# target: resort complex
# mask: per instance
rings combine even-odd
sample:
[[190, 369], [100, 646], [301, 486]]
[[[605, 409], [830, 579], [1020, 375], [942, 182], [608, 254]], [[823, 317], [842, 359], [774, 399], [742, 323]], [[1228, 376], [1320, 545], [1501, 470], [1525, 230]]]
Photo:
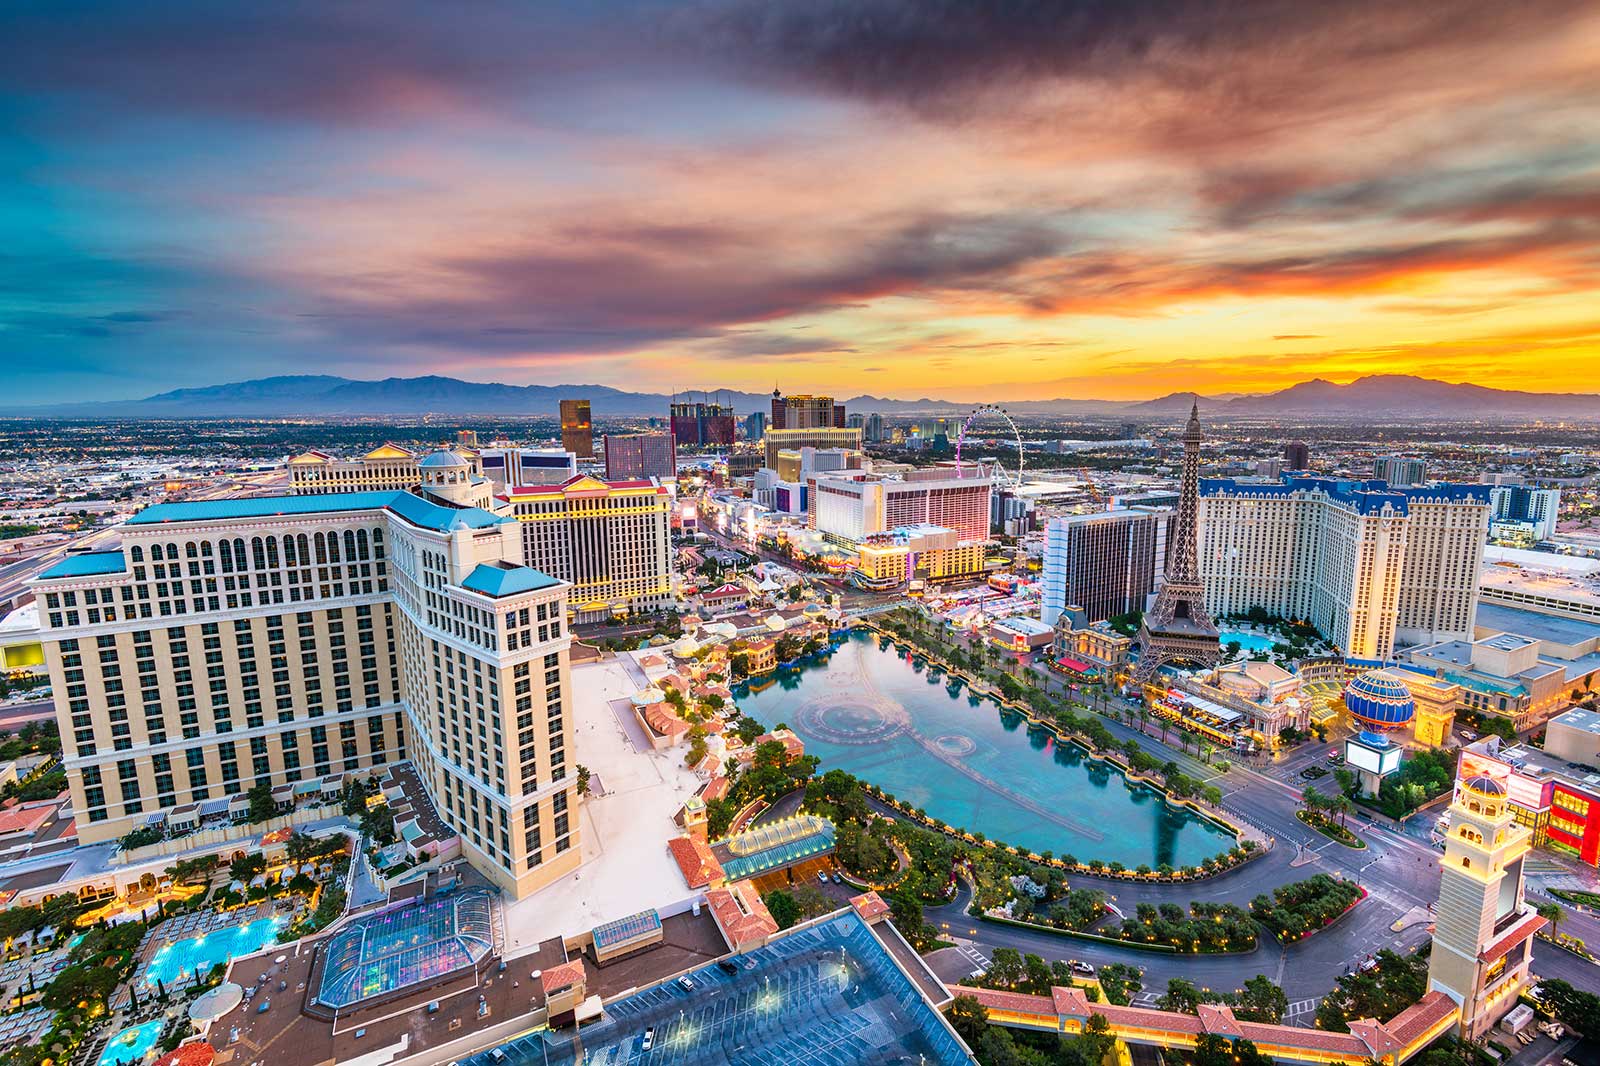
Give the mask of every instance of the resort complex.
[[[288, 491], [153, 501], [117, 524], [117, 540], [53, 558], [30, 579], [31, 610], [10, 624], [19, 669], [54, 694], [53, 721], [16, 730], [0, 777], [0, 896], [11, 917], [0, 985], [0, 1047], [45, 1063], [294, 1066], [343, 1061], [411, 1066], [541, 1066], [545, 1063], [991, 1063], [1058, 1051], [1075, 1061], [1260, 1062], [1397, 1066], [1487, 1041], [1522, 1047], [1529, 1018], [1578, 1030], [1589, 1000], [1566, 997], [1548, 952], [1592, 965], [1555, 899], [1586, 902], [1600, 850], [1593, 637], [1538, 626], [1530, 636], [1477, 625], [1488, 490], [1287, 474], [1275, 481], [1209, 477], [1198, 403], [1169, 438], [1182, 452], [1164, 486], [1047, 519], [1027, 537], [1025, 503], [1079, 498], [968, 457], [920, 468], [867, 455], [849, 414], [826, 397], [777, 397], [765, 443], [770, 464], [741, 479], [727, 457], [677, 457], [672, 434], [595, 434], [588, 403], [563, 405], [562, 447], [479, 446], [473, 433], [431, 449], [385, 442], [354, 461], [302, 450], [284, 464]], [[670, 421], [702, 449], [732, 435], [719, 404], [676, 403]]]

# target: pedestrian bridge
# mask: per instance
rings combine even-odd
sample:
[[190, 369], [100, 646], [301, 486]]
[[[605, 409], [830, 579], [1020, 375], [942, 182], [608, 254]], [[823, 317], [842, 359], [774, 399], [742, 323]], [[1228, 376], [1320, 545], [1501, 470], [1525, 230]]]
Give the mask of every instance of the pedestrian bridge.
[[1215, 1034], [1230, 1040], [1250, 1040], [1258, 1050], [1278, 1061], [1299, 1063], [1400, 1066], [1457, 1024], [1460, 1007], [1444, 993], [1433, 991], [1385, 1024], [1368, 1018], [1350, 1023], [1351, 1032], [1343, 1034], [1321, 1030], [1238, 1020], [1227, 1006], [1201, 1005], [1198, 1016], [1185, 1013], [1089, 1002], [1081, 989], [1053, 987], [1049, 996], [958, 986], [949, 988], [953, 996], [971, 996], [987, 1009], [990, 1022], [1014, 1028], [1079, 1035], [1093, 1014], [1105, 1016], [1111, 1033], [1127, 1043], [1191, 1050], [1203, 1034]]

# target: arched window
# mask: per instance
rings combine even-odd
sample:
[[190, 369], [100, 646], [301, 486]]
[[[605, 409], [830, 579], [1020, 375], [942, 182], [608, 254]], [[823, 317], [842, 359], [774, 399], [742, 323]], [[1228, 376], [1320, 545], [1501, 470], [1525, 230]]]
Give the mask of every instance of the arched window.
[[344, 539], [345, 557], [346, 561], [355, 561], [357, 557], [355, 532], [347, 528], [344, 532]]
[[130, 551], [130, 557], [132, 562], [137, 563], [142, 563], [144, 559], [144, 555], [142, 547], [138, 545], [133, 545]]
[[296, 536], [299, 552], [300, 565], [304, 567], [311, 565], [310, 541], [306, 535], [302, 533]]
[[277, 540], [276, 536], [268, 536], [266, 539], [267, 561], [272, 569], [277, 569], [280, 565]]
[[192, 559], [198, 558], [198, 548], [195, 542], [191, 541], [186, 543], [185, 548], [185, 553], [187, 558]]
[[234, 563], [231, 543], [227, 540], [223, 540], [219, 542], [219, 555], [221, 567], [223, 573], [232, 573], [234, 569]]
[[284, 559], [286, 566], [293, 567], [297, 565], [296, 539], [293, 534], [284, 536], [283, 545]]
[[263, 539], [260, 536], [252, 538], [251, 544], [253, 564], [254, 569], [259, 570], [267, 570]]
[[357, 557], [364, 561], [370, 558], [369, 551], [368, 533], [364, 528], [357, 532], [356, 537]]
[[340, 562], [339, 538], [337, 531], [328, 533], [327, 540], [327, 546], [329, 561], [331, 563], [336, 563]]
[[324, 533], [319, 531], [315, 535], [314, 540], [316, 561], [319, 565], [326, 564], [328, 560], [327, 558], [326, 541]]

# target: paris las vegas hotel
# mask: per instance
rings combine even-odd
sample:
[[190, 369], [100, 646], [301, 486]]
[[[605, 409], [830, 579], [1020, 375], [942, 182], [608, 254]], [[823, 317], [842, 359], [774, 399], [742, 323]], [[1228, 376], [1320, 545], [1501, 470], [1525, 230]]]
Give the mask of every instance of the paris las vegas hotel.
[[[146, 823], [153, 813], [243, 793], [260, 781], [273, 786], [350, 774], [409, 759], [472, 864], [514, 898], [524, 896], [576, 868], [580, 860], [576, 765], [568, 747], [570, 563], [548, 547], [541, 523], [566, 522], [585, 536], [631, 547], [610, 565], [648, 607], [669, 576], [667, 491], [652, 482], [617, 484], [576, 477], [565, 486], [538, 486], [539, 508], [495, 498], [492, 484], [458, 453], [438, 452], [421, 459], [409, 489], [348, 479], [336, 492], [153, 505], [125, 523], [120, 549], [69, 556], [36, 579], [43, 640], [60, 716], [65, 764], [82, 842], [114, 839]], [[597, 510], [593, 500], [612, 494], [632, 505]], [[583, 523], [620, 524], [613, 539]], [[536, 548], [548, 567], [527, 566]]]

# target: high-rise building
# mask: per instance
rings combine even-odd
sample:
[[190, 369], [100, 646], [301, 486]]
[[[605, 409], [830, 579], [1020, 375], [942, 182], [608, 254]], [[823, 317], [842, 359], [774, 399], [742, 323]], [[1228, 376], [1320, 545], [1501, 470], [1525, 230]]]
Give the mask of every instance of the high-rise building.
[[1171, 523], [1166, 572], [1153, 605], [1142, 618], [1138, 640], [1142, 652], [1135, 676], [1141, 683], [1153, 680], [1161, 667], [1172, 662], [1214, 667], [1221, 658], [1219, 632], [1205, 606], [1204, 590], [1197, 564], [1198, 540], [1198, 476], [1202, 435], [1196, 400], [1185, 429], [1182, 474], [1178, 507]]
[[1561, 491], [1555, 488], [1542, 489], [1508, 485], [1491, 487], [1491, 505], [1490, 534], [1496, 538], [1536, 541], [1550, 539], [1556, 535]]
[[1398, 456], [1378, 457], [1374, 462], [1374, 478], [1385, 481], [1392, 487], [1409, 487], [1423, 484], [1427, 481], [1425, 461], [1419, 458]]
[[476, 430], [463, 429], [458, 431], [457, 436], [457, 448], [472, 450], [476, 450], [478, 446], [478, 439]]
[[1067, 606], [1081, 606], [1091, 623], [1142, 609], [1164, 574], [1166, 534], [1171, 512], [1146, 510], [1117, 510], [1100, 513], [1056, 517], [1048, 523], [1043, 564], [1044, 589], [1040, 619], [1053, 626]]
[[826, 427], [846, 428], [846, 413], [843, 405], [836, 405], [830, 396], [801, 395], [785, 396], [775, 389], [772, 397], [770, 427], [776, 429], [802, 429]]
[[1307, 619], [1351, 657], [1389, 659], [1397, 646], [1472, 638], [1489, 501], [1489, 488], [1464, 484], [1392, 490], [1381, 483], [1285, 475], [1279, 484], [1247, 484], [1228, 479], [1205, 479], [1200, 485], [1200, 566], [1209, 610], [1217, 614], [1243, 613], [1257, 607], [1284, 618]]
[[502, 494], [511, 488], [533, 485], [558, 484], [576, 475], [576, 456], [570, 451], [562, 449], [532, 449], [509, 447], [489, 447], [478, 454], [483, 474], [494, 484], [496, 494]]
[[570, 692], [565, 582], [523, 566], [521, 528], [511, 519], [455, 502], [474, 490], [458, 455], [423, 459], [420, 488], [160, 504], [145, 508], [124, 525], [119, 549], [70, 556], [42, 573], [34, 585], [52, 681], [63, 698], [58, 708], [65, 769], [82, 842], [110, 841], [167, 812], [267, 788], [346, 777], [409, 758], [442, 820], [460, 836], [467, 860], [510, 895], [524, 896], [578, 866], [578, 796], [561, 712]]
[[1292, 471], [1309, 471], [1309, 448], [1305, 442], [1295, 441], [1285, 444], [1283, 452], [1283, 459], [1284, 469]]
[[562, 442], [564, 448], [580, 459], [590, 459], [594, 457], [593, 444], [593, 431], [590, 400], [585, 399], [562, 399], [559, 404]]
[[[386, 443], [355, 459], [341, 459], [327, 452], [312, 450], [294, 456], [288, 462], [291, 491], [297, 495], [408, 489], [420, 483], [419, 455], [398, 445]], [[475, 452], [459, 452], [473, 464], [475, 471], [481, 473]]]
[[675, 442], [670, 432], [619, 435], [609, 434], [604, 436], [606, 481], [640, 480], [654, 478], [666, 481], [676, 477], [676, 451]]
[[744, 439], [748, 441], [759, 441], [765, 434], [768, 422], [766, 412], [756, 411], [750, 414], [744, 419], [743, 426]]
[[539, 561], [537, 569], [571, 583], [571, 608], [577, 622], [598, 621], [626, 611], [652, 611], [671, 604], [670, 494], [654, 480], [608, 482], [582, 475], [560, 485], [513, 491], [508, 496], [515, 517], [523, 524], [523, 562]]
[[863, 427], [864, 440], [870, 442], [877, 443], [886, 441], [883, 418], [880, 413], [874, 412], [866, 416]]
[[865, 422], [866, 416], [860, 412], [856, 412], [848, 415], [844, 423], [846, 428], [859, 429], [865, 430]]
[[1546, 921], [1524, 903], [1525, 859], [1530, 848], [1531, 830], [1517, 823], [1507, 799], [1507, 784], [1483, 774], [1462, 780], [1449, 810], [1450, 823], [1442, 859], [1439, 899], [1434, 909], [1434, 929], [1428, 975], [1428, 990], [1446, 993], [1460, 1007], [1459, 1035], [1470, 1041], [1484, 1036], [1515, 1004], [1529, 982], [1534, 936]]
[[977, 466], [958, 470], [947, 468], [907, 471], [900, 479], [866, 475], [829, 477], [825, 475], [815, 477], [815, 527], [826, 536], [853, 547], [866, 537], [903, 527], [927, 525], [953, 529], [964, 543], [988, 541], [992, 478]]
[[787, 450], [796, 451], [802, 448], [861, 450], [862, 430], [824, 426], [808, 428], [774, 428], [769, 426], [764, 436], [764, 446], [767, 466], [772, 467], [776, 465], [778, 452]]
[[673, 402], [670, 408], [670, 429], [678, 446], [729, 446], [735, 442], [735, 417], [732, 408], [717, 403], [697, 402]]

